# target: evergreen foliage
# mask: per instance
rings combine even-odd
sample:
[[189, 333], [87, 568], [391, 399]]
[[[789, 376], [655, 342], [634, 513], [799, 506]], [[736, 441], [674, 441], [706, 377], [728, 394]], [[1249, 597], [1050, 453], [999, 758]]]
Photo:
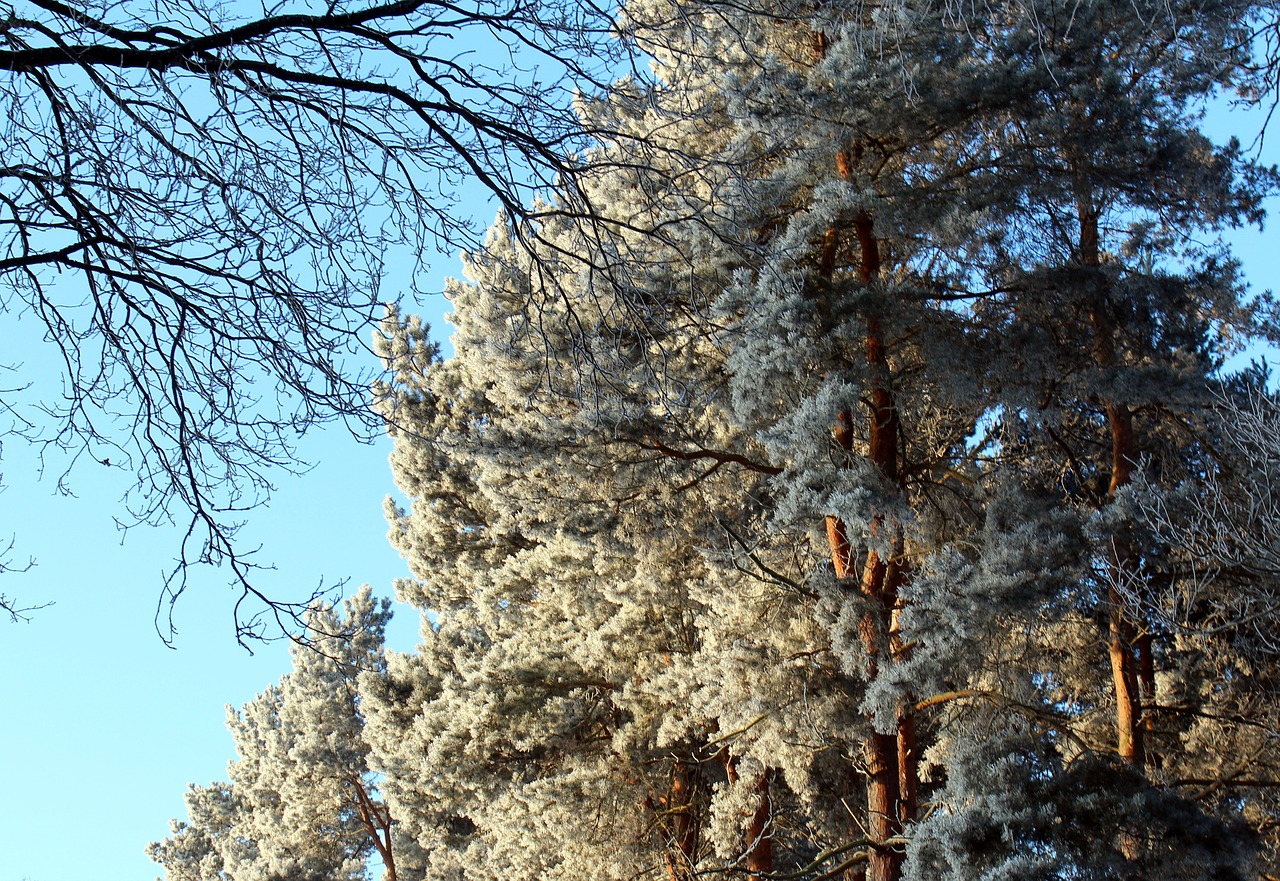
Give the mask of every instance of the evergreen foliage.
[[[1200, 108], [1223, 89], [1256, 87], [1249, 33], [1266, 9], [1247, 2], [1000, 1], [963, 9], [914, 0], [794, 6], [638, 0], [626, 6], [622, 33], [654, 58], [655, 84], [580, 101], [584, 127], [626, 135], [594, 146], [592, 173], [525, 220], [501, 215], [451, 291], [454, 356], [443, 360], [418, 318], [391, 313], [376, 344], [393, 378], [376, 392], [395, 445], [391, 468], [409, 506], [388, 505], [392, 539], [412, 571], [396, 592], [425, 613], [421, 646], [360, 675], [358, 707], [367, 767], [379, 775], [399, 875], [410, 879], [854, 879], [1253, 878], [1277, 874], [1276, 693], [1270, 558], [1275, 524], [1227, 501], [1275, 470], [1220, 417], [1245, 380], [1222, 373], [1224, 355], [1267, 332], [1271, 302], [1246, 296], [1233, 259], [1213, 238], [1223, 228], [1256, 221], [1277, 176], [1200, 131]], [[576, 198], [603, 208], [602, 224], [577, 224]], [[1212, 541], [1211, 521], [1245, 539]]]
[[318, 881], [350, 881], [364, 877], [369, 854], [380, 852], [394, 880], [394, 856], [387, 861], [392, 820], [379, 795], [376, 778], [367, 765], [368, 747], [363, 736], [363, 715], [356, 686], [358, 674], [384, 670], [383, 643], [390, 602], [374, 600], [367, 586], [345, 602], [341, 611], [317, 605], [308, 616], [309, 644], [292, 647], [293, 670], [238, 711], [228, 708], [228, 723], [238, 756], [229, 766], [229, 782], [190, 787], [186, 796], [188, 821], [171, 823], [171, 837], [148, 846], [148, 854], [165, 868], [168, 878], [186, 881], [279, 881], [302, 878]]

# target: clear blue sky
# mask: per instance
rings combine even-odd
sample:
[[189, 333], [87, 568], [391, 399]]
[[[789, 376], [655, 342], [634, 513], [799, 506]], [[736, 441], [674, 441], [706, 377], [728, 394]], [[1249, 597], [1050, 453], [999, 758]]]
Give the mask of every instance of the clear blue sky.
[[[178, 649], [166, 649], [152, 626], [159, 583], [179, 537], [174, 529], [138, 529], [122, 545], [112, 519], [127, 476], [109, 468], [83, 467], [76, 476], [77, 500], [55, 496], [53, 482], [35, 483], [31, 451], [8, 444], [3, 451], [4, 494], [0, 496], [0, 538], [15, 535], [17, 562], [33, 555], [38, 566], [29, 573], [0, 576], [0, 590], [30, 602], [55, 601], [26, 624], [0, 624], [3, 708], [0, 712], [0, 760], [5, 764], [0, 796], [0, 881], [147, 881], [159, 869], [142, 854], [145, 844], [166, 835], [168, 818], [182, 816], [185, 785], [223, 779], [233, 745], [223, 725], [225, 704], [243, 704], [289, 668], [284, 644], [262, 646], [253, 657], [235, 644], [231, 617], [234, 594], [218, 571], [200, 571], [177, 609]], [[277, 596], [304, 596], [318, 582], [350, 577], [352, 588], [369, 582], [380, 595], [390, 595], [393, 580], [407, 573], [387, 542], [381, 501], [393, 488], [386, 460], [390, 444], [362, 446], [337, 427], [309, 438], [303, 452], [318, 466], [302, 478], [281, 477], [271, 507], [251, 513], [244, 537], [280, 567], [263, 582]], [[1253, 287], [1280, 290], [1280, 239], [1270, 230], [1238, 236], [1238, 251]], [[392, 646], [406, 651], [414, 646], [418, 624], [414, 611], [400, 608], [392, 633]], [[1253, 119], [1217, 119], [1215, 132], [1241, 132], [1246, 143], [1257, 127]], [[437, 327], [447, 304], [438, 296], [415, 307]], [[438, 260], [436, 277], [460, 272], [456, 262]], [[1274, 143], [1266, 150], [1270, 162], [1280, 157]]]

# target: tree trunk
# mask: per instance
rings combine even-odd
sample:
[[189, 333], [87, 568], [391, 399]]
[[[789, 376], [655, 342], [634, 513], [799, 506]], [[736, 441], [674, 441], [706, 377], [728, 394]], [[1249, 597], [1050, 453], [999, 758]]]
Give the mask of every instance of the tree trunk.
[[[1107, 552], [1109, 572], [1108, 605], [1108, 650], [1116, 708], [1117, 752], [1123, 759], [1140, 767], [1144, 764], [1144, 728], [1140, 690], [1138, 628], [1129, 618], [1118, 586], [1125, 585], [1136, 590], [1140, 582], [1128, 549], [1115, 542]], [[1136, 461], [1136, 446], [1133, 435], [1132, 411], [1123, 403], [1107, 397], [1104, 407], [1111, 437], [1110, 466], [1107, 501], [1112, 501], [1119, 490], [1131, 481]], [[1100, 282], [1093, 295], [1089, 317], [1094, 331], [1094, 357], [1099, 368], [1112, 367], [1115, 361], [1115, 330], [1107, 301], [1105, 285]], [[1101, 258], [1097, 211], [1082, 199], [1078, 209], [1080, 229], [1080, 261], [1086, 268], [1101, 269]], [[1149, 638], [1145, 650], [1150, 655]]]
[[[905, 700], [898, 708], [897, 732], [893, 734], [872, 733], [864, 745], [868, 813], [867, 830], [876, 846], [864, 870], [857, 871], [868, 881], [900, 881], [903, 853], [881, 845], [900, 835], [905, 823], [915, 819], [918, 771], [913, 710]], [[877, 550], [868, 550], [859, 582], [859, 591], [873, 604], [859, 626], [868, 660], [867, 680], [874, 680], [880, 668], [882, 650], [886, 649], [896, 658], [905, 657], [905, 648], [897, 637], [898, 591], [902, 576], [897, 558], [903, 549], [900, 533], [892, 540], [893, 555], [884, 561]], [[867, 454], [887, 483], [900, 484], [899, 460], [900, 418], [890, 385], [891, 372], [880, 317], [871, 314], [867, 322], [866, 355], [869, 379], [871, 408]], [[863, 212], [854, 219], [853, 230], [859, 250], [859, 282], [870, 287], [881, 275], [881, 258], [871, 216]], [[834, 573], [841, 582], [850, 576], [853, 555], [845, 525], [837, 515], [827, 515], [825, 524]], [[817, 265], [824, 296], [831, 297], [841, 230], [834, 227], [826, 232]], [[832, 432], [836, 444], [847, 457], [853, 452], [853, 415], [847, 410], [838, 413]], [[836, 174], [843, 180], [851, 180], [856, 152], [842, 147], [835, 152]], [[814, 61], [821, 61], [829, 50], [829, 40], [823, 32], [815, 32], [813, 46]], [[881, 520], [872, 524], [873, 533], [884, 526]]]
[[[1140, 707], [1150, 707], [1156, 704], [1155, 673], [1154, 660], [1152, 652], [1152, 637], [1149, 631], [1145, 630], [1138, 635], [1135, 643], [1138, 671], [1138, 690]], [[1156, 750], [1152, 734], [1154, 730], [1154, 715], [1143, 711], [1142, 716], [1143, 746], [1144, 758], [1148, 766], [1158, 770], [1163, 767], [1163, 759]]]
[[670, 820], [664, 824], [667, 834], [665, 843], [664, 855], [669, 881], [690, 881], [694, 876], [700, 831], [695, 802], [697, 798], [701, 772], [699, 763], [677, 759], [673, 767], [671, 783], [665, 801], [666, 813]]
[[[747, 881], [763, 881], [763, 876], [773, 871], [773, 856], [772, 847], [774, 830], [773, 821], [773, 806], [770, 788], [770, 773], [766, 770], [756, 785], [758, 803], [748, 823], [744, 837], [744, 852], [740, 861], [747, 870]], [[739, 779], [736, 757], [724, 752], [724, 764], [730, 784], [735, 784]]]
[[[913, 712], [905, 700], [899, 709], [896, 733], [872, 733], [863, 746], [866, 770], [867, 830], [875, 846], [864, 870], [858, 870], [867, 881], [899, 881], [904, 857], [900, 850], [883, 844], [901, 835], [905, 824], [915, 819], [918, 773]], [[901, 535], [893, 535], [887, 559], [876, 549], [869, 550], [862, 566], [858, 588], [873, 606], [860, 623], [860, 633], [867, 656], [867, 678], [873, 681], [885, 664], [905, 657], [906, 650], [897, 635], [898, 591], [903, 576], [898, 559], [902, 550]], [[899, 454], [900, 418], [889, 382], [891, 373], [880, 318], [870, 315], [867, 324], [866, 351], [871, 406], [867, 454], [887, 483], [900, 484]], [[853, 221], [860, 254], [859, 280], [867, 286], [881, 275], [880, 256], [871, 218], [863, 213]], [[837, 579], [848, 579], [852, 570], [851, 548], [844, 522], [830, 514], [825, 521], [833, 568]], [[853, 454], [853, 415], [847, 410], [839, 413], [831, 433], [838, 447], [847, 455]], [[827, 288], [831, 286], [839, 235], [832, 229], [826, 236], [818, 267]], [[838, 154], [837, 169], [843, 178], [849, 175], [849, 155], [843, 150]], [[872, 523], [873, 537], [878, 530], [889, 527], [881, 520]]]
[[349, 778], [347, 782], [351, 785], [357, 811], [363, 825], [384, 865], [384, 880], [389, 881], [397, 881], [397, 876], [392, 843], [392, 831], [394, 825], [389, 806], [376, 803], [370, 795], [362, 780], [358, 778]]

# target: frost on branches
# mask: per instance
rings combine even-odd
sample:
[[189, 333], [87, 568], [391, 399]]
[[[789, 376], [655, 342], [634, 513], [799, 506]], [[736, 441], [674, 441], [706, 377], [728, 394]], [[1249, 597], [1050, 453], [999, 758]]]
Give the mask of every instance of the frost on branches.
[[383, 641], [390, 603], [373, 599], [367, 586], [337, 609], [317, 607], [308, 615], [309, 646], [292, 648], [293, 670], [238, 711], [228, 708], [228, 722], [238, 757], [228, 767], [229, 782], [190, 787], [186, 796], [188, 820], [171, 822], [171, 837], [148, 846], [147, 854], [164, 867], [169, 881], [276, 881], [299, 878], [321, 881], [354, 881], [365, 877], [366, 862], [372, 852], [382, 856], [388, 881], [397, 879], [391, 845], [392, 819], [369, 765], [356, 677], [384, 670]]
[[[580, 101], [584, 127], [621, 133], [596, 145], [592, 175], [539, 208], [537, 225], [500, 217], [450, 293], [455, 356], [443, 360], [419, 319], [392, 313], [377, 344], [393, 377], [377, 394], [395, 444], [391, 467], [409, 506], [388, 505], [392, 540], [412, 570], [397, 593], [427, 614], [420, 648], [360, 677], [359, 714], [403, 879], [840, 879], [1251, 878], [1278, 873], [1275, 657], [1209, 625], [1237, 585], [1268, 591], [1256, 559], [1199, 567], [1199, 622], [1166, 615], [1167, 597], [1185, 595], [1201, 515], [1173, 502], [1228, 476], [1233, 453], [1216, 412], [1241, 381], [1222, 373], [1223, 357], [1271, 321], [1269, 300], [1248, 298], [1218, 231], [1257, 220], [1276, 176], [1199, 131], [1201, 105], [1221, 90], [1256, 88], [1243, 46], [1264, 8], [1244, 2], [995, 2], [965, 9], [911, 0], [804, 7], [641, 0], [627, 5], [620, 32], [652, 57], [658, 85]], [[573, 221], [578, 198], [604, 214], [590, 229]]]

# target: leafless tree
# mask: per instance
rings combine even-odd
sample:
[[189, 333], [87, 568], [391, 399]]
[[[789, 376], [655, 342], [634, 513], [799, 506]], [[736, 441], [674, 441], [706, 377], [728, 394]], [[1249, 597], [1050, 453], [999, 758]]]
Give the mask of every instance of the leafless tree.
[[[50, 604], [25, 605], [18, 599], [0, 591], [0, 616], [7, 615], [12, 622], [27, 621], [31, 613]], [[0, 549], [0, 575], [26, 571], [33, 567], [35, 561], [29, 560], [21, 564], [17, 564], [12, 561], [11, 555], [14, 549], [14, 541], [11, 537]]]
[[1280, 654], [1280, 537], [1280, 398], [1263, 390], [1263, 381], [1221, 394], [1206, 421], [1215, 440], [1215, 455], [1206, 460], [1203, 472], [1170, 492], [1160, 492], [1141, 479], [1136, 497], [1143, 520], [1156, 537], [1171, 548], [1173, 575], [1162, 579], [1168, 587], [1153, 592], [1130, 585], [1117, 585], [1128, 602], [1145, 605], [1144, 612], [1170, 631], [1229, 637], [1238, 651], [1257, 660], [1274, 661]]
[[[390, 296], [379, 290], [385, 260], [473, 244], [474, 232], [454, 206], [461, 183], [477, 180], [515, 218], [524, 217], [533, 193], [554, 179], [572, 180], [575, 154], [589, 137], [570, 111], [571, 90], [605, 83], [622, 62], [607, 13], [575, 0], [268, 0], [262, 3], [17, 0], [0, 3], [0, 244], [0, 305], [7, 340], [43, 338], [45, 345], [9, 348], [4, 369], [19, 375], [0, 396], [7, 432], [40, 444], [64, 486], [76, 463], [94, 460], [135, 474], [123, 525], [177, 520], [185, 527], [174, 569], [164, 584], [158, 620], [169, 637], [164, 611], [183, 592], [191, 564], [225, 565], [240, 590], [236, 619], [239, 640], [277, 632], [262, 621], [287, 627], [308, 606], [270, 600], [255, 586], [253, 560], [236, 543], [237, 520], [268, 496], [272, 471], [298, 468], [294, 442], [312, 425], [342, 418], [359, 433], [379, 430], [366, 405], [369, 377], [352, 366]], [[15, 350], [37, 363], [24, 373]]]

